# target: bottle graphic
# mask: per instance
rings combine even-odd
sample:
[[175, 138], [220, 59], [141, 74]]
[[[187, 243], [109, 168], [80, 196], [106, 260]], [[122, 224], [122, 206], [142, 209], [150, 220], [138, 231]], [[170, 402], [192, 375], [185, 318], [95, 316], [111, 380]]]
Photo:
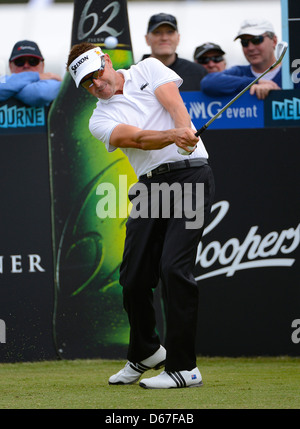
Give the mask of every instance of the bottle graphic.
[[[93, 137], [89, 132], [88, 123], [97, 100], [81, 88], [77, 89], [70, 75], [66, 72], [58, 98], [52, 103], [48, 118], [53, 236], [55, 283], [55, 305], [53, 319], [53, 327], [55, 346], [59, 356], [66, 359], [81, 358], [124, 358], [129, 340], [129, 327], [127, 317], [122, 304], [122, 290], [118, 281], [124, 243], [126, 217], [100, 218], [95, 210], [100, 199], [96, 188], [102, 183], [109, 183], [119, 190], [119, 177], [126, 175], [128, 186], [137, 181], [136, 177], [125, 155], [119, 150], [109, 154], [106, 150], [104, 144]], [[75, 0], [71, 46], [83, 42], [91, 42], [101, 47], [103, 51], [109, 54], [115, 68], [129, 68], [133, 61], [126, 1], [92, 0]], [[110, 50], [105, 49], [104, 41], [109, 35], [118, 38], [118, 45]], [[116, 200], [116, 213], [126, 212], [127, 196]]]

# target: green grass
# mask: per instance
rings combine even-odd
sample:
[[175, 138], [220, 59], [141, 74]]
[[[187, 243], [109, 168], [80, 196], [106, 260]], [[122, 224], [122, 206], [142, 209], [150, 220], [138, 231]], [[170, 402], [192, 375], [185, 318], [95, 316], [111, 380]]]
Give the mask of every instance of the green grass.
[[[208, 358], [200, 357], [197, 362], [199, 368], [202, 374], [204, 385], [199, 388], [159, 390], [147, 390], [142, 388], [137, 384], [126, 386], [109, 386], [107, 382], [109, 376], [123, 367], [125, 361], [95, 360], [50, 361], [31, 363], [10, 363], [0, 364], [0, 409], [173, 409], [300, 409], [300, 359], [291, 357], [257, 358]], [[152, 370], [143, 375], [147, 377], [158, 374]]]

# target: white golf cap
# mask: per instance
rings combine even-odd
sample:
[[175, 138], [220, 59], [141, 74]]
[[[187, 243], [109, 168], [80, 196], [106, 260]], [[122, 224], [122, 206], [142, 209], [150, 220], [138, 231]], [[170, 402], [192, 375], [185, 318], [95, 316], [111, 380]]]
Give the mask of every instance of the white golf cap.
[[100, 47], [96, 47], [90, 50], [89, 50], [82, 54], [73, 61], [68, 68], [71, 75], [74, 80], [77, 87], [78, 87], [81, 81], [84, 77], [90, 73], [103, 68], [101, 59], [104, 55]]
[[243, 21], [237, 35], [234, 40], [238, 38], [243, 35], [249, 35], [258, 36], [263, 34], [266, 32], [271, 32], [275, 33], [273, 26], [269, 21], [261, 19], [249, 19]]

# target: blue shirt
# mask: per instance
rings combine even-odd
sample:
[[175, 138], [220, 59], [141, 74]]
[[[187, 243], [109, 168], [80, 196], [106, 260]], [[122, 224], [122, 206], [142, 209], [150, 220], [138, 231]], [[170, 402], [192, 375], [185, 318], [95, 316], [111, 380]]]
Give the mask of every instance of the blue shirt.
[[31, 106], [40, 107], [49, 105], [57, 96], [60, 88], [61, 82], [53, 79], [45, 80], [41, 80], [38, 72], [28, 71], [29, 72], [14, 73], [10, 76], [6, 75], [0, 78], [0, 102], [4, 101], [12, 97], [27, 105]]
[[[220, 96], [237, 95], [241, 91], [255, 79], [255, 77], [251, 71], [251, 67], [249, 64], [245, 66], [235, 66], [221, 72], [216, 72], [210, 73], [204, 77], [201, 81], [201, 88], [204, 93], [209, 96]], [[281, 68], [272, 80], [274, 82], [281, 88], [282, 86], [282, 75]], [[295, 87], [299, 87], [299, 84], [295, 84]]]

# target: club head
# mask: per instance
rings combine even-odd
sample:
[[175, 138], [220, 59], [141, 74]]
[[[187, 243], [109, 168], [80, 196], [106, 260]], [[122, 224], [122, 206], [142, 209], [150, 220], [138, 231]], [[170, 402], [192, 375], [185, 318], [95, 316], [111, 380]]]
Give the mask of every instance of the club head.
[[280, 63], [282, 60], [286, 52], [288, 47], [288, 43], [284, 41], [282, 41], [278, 43], [276, 49], [276, 57], [277, 63]]

